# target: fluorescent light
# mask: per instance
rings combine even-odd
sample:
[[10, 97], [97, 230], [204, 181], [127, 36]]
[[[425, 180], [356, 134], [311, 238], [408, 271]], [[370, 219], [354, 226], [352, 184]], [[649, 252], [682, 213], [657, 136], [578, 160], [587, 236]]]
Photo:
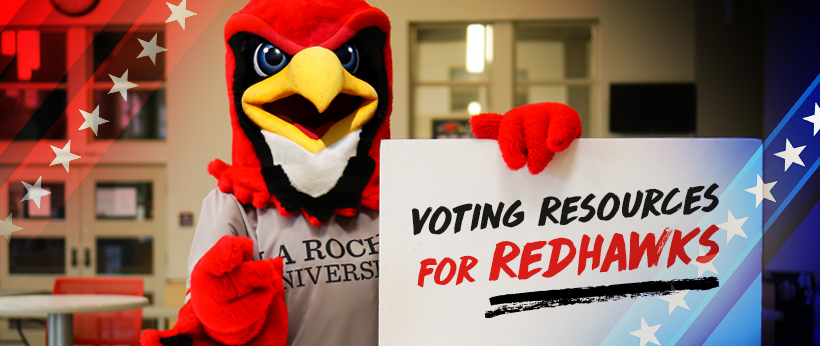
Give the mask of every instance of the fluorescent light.
[[478, 101], [473, 101], [468, 104], [468, 113], [471, 115], [475, 115], [481, 113], [481, 105]]
[[486, 28], [486, 44], [485, 57], [487, 62], [490, 63], [493, 61], [493, 29], [492, 25], [487, 25]]
[[466, 64], [467, 71], [471, 73], [482, 73], [484, 70], [484, 62], [485, 56], [484, 52], [485, 40], [485, 29], [483, 25], [477, 24], [470, 24], [467, 29], [467, 41]]

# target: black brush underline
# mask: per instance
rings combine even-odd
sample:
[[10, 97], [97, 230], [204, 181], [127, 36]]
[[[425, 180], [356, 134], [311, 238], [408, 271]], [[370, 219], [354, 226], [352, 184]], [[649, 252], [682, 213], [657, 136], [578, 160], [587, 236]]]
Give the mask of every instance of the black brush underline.
[[494, 306], [501, 305], [485, 312], [485, 317], [490, 318], [505, 314], [567, 305], [582, 304], [648, 296], [655, 296], [671, 294], [675, 291], [688, 290], [708, 290], [720, 286], [717, 277], [704, 277], [706, 278], [672, 280], [668, 281], [651, 281], [604, 286], [586, 287], [520, 293], [495, 296], [490, 298], [490, 304]]

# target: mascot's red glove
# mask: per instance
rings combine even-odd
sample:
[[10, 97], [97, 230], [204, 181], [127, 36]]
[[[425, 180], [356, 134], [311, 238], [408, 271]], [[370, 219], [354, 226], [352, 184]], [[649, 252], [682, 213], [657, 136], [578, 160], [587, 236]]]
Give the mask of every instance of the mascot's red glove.
[[538, 174], [545, 168], [552, 159], [555, 153], [565, 150], [575, 139], [580, 137], [582, 133], [582, 125], [577, 112], [568, 106], [558, 103], [549, 102], [524, 105], [515, 108], [503, 115], [490, 113], [482, 114], [472, 117], [471, 122], [472, 130], [476, 137], [484, 139], [497, 139], [505, 162], [512, 170], [518, 170], [526, 164], [531, 174]]
[[178, 321], [173, 329], [165, 331], [148, 330], [143, 333], [141, 339], [142, 346], [224, 345], [286, 345], [288, 323], [286, 306], [284, 301], [283, 270], [282, 258], [258, 261], [251, 261], [253, 254], [253, 241], [245, 237], [224, 236], [198, 262], [191, 275], [190, 300], [180, 309]]

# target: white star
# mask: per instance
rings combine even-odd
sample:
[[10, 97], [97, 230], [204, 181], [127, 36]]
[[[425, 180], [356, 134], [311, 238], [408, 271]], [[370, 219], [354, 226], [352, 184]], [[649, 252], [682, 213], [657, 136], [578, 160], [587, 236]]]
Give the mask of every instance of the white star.
[[6, 220], [0, 222], [0, 235], [5, 236], [6, 240], [10, 243], [10, 238], [13, 232], [20, 231], [22, 227], [17, 226], [12, 223], [12, 214], [10, 213]]
[[174, 21], [178, 21], [184, 31], [185, 27], [185, 19], [192, 16], [197, 14], [186, 9], [186, 0], [182, 0], [180, 4], [176, 6], [170, 3], [166, 2], [172, 13], [166, 21], [168, 23]]
[[666, 295], [660, 296], [659, 298], [669, 303], [669, 314], [671, 315], [675, 308], [679, 306], [688, 310], [690, 309], [684, 300], [684, 298], [689, 291], [690, 290], [676, 291], [673, 286], [672, 288], [674, 292]]
[[786, 142], [786, 146], [785, 150], [774, 154], [775, 156], [782, 157], [785, 161], [785, 165], [784, 172], [788, 170], [788, 169], [792, 163], [798, 164], [805, 167], [805, 166], [802, 160], [799, 156], [800, 154], [806, 146], [805, 145], [800, 147], [795, 148], [791, 145], [789, 140], [787, 138]]
[[42, 177], [39, 177], [35, 184], [33, 186], [22, 181], [27, 191], [27, 195], [26, 193], [25, 197], [20, 201], [33, 200], [38, 208], [40, 208], [40, 203], [41, 197], [52, 194], [51, 192], [42, 188], [41, 185], [41, 181]]
[[815, 103], [815, 111], [814, 115], [803, 118], [803, 119], [812, 123], [813, 123], [813, 135], [816, 135], [820, 129], [820, 105], [819, 107], [817, 103]]
[[[700, 278], [707, 270], [712, 272], [716, 274], [719, 274], [715, 267], [713, 263], [718, 254], [716, 254], [710, 261], [705, 263], [701, 263], [696, 260], [692, 260], [689, 264], [693, 264], [698, 267], [698, 277]], [[706, 253], [703, 248], [699, 246], [699, 256], [704, 256]]]
[[641, 328], [638, 330], [629, 333], [629, 334], [640, 338], [640, 346], [645, 346], [647, 342], [651, 342], [658, 345], [661, 345], [655, 336], [655, 334], [659, 328], [660, 328], [661, 324], [649, 327], [642, 316], [641, 321]]
[[91, 128], [96, 137], [97, 134], [98, 126], [102, 124], [109, 122], [99, 116], [99, 107], [98, 105], [92, 113], [81, 110], [80, 111], [83, 116], [85, 120], [79, 129], [80, 130], [88, 128]]
[[124, 74], [119, 78], [109, 74], [109, 75], [114, 83], [114, 85], [111, 89], [108, 94], [114, 93], [116, 92], [120, 92], [124, 100], [127, 102], [127, 89], [133, 88], [137, 86], [137, 84], [129, 82], [127, 79], [128, 77], [128, 70], [126, 70]]
[[62, 164], [66, 170], [66, 172], [69, 172], [69, 162], [76, 159], [81, 157], [70, 152], [70, 145], [71, 141], [69, 140], [67, 144], [61, 149], [52, 145], [51, 147], [56, 155], [56, 157], [49, 166], [57, 164]]
[[755, 195], [756, 199], [756, 207], [760, 205], [760, 204], [764, 198], [769, 200], [773, 202], [776, 202], [771, 192], [771, 190], [777, 182], [776, 181], [769, 183], [764, 183], [759, 174], [757, 177], [757, 185], [753, 187], [744, 190]]
[[148, 56], [155, 65], [156, 63], [156, 54], [158, 53], [168, 51], [165, 48], [158, 46], [156, 42], [157, 40], [157, 35], [156, 33], [150, 42], [144, 41], [138, 38], [139, 41], [143, 48], [142, 52], [138, 56], [137, 58]]
[[731, 211], [728, 211], [728, 218], [727, 222], [717, 225], [721, 229], [725, 229], [727, 232], [727, 244], [734, 235], [741, 236], [747, 238], [746, 233], [742, 230], [742, 226], [749, 217], [745, 217], [741, 219], [735, 219]]

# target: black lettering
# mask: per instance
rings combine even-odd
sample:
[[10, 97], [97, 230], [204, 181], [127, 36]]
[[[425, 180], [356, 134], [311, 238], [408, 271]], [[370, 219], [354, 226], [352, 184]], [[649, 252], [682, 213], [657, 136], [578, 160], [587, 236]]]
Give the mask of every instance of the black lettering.
[[[302, 242], [305, 244], [307, 257], [306, 256], [305, 261], [311, 261], [315, 259], [311, 253], [315, 251], [318, 255], [318, 259], [324, 259], [325, 255], [321, 251], [322, 242], [319, 240], [312, 239], [314, 240], [306, 240]], [[311, 247], [311, 244], [315, 244], [315, 247]]]
[[702, 209], [705, 212], [709, 212], [713, 210], [718, 206], [719, 202], [718, 197], [714, 195], [715, 190], [720, 186], [714, 182], [706, 191], [704, 195], [704, 198], [712, 201], [710, 204]]
[[[337, 272], [339, 268], [339, 264], [333, 264], [329, 265], [325, 265], [325, 266], [327, 273], [327, 279], [326, 283], [332, 283], [341, 282], [342, 279]], [[333, 279], [334, 276], [338, 277], [338, 279]], [[332, 272], [331, 269], [332, 267], [335, 267]]]
[[487, 227], [488, 221], [492, 224], [493, 230], [499, 227], [501, 221], [502, 211], [504, 206], [504, 202], [499, 202], [499, 206], [494, 214], [492, 209], [492, 205], [485, 203], [484, 206], [482, 219], [481, 224], [481, 229], [485, 229]]
[[576, 216], [568, 217], [571, 213], [575, 212], [578, 208], [572, 204], [577, 203], [582, 198], [579, 196], [574, 196], [565, 199], [564, 204], [561, 215], [561, 220], [560, 224], [565, 225], [573, 221], [577, 218]]
[[425, 222], [429, 216], [431, 211], [432, 211], [432, 207], [428, 207], [425, 211], [424, 215], [421, 217], [419, 217], [419, 210], [415, 208], [412, 209], [413, 219], [414, 231], [414, 235], [420, 234], [422, 228]]
[[[514, 211], [522, 204], [520, 200], [516, 200], [507, 211], [504, 216], [503, 222], [504, 226], [512, 228], [522, 223], [524, 219], [524, 211], [516, 212]], [[511, 215], [515, 217], [515, 221], [510, 222]]]
[[674, 189], [670, 191], [664, 199], [662, 205], [661, 210], [663, 214], [668, 215], [674, 214], [676, 212], [682, 207], [682, 202], [677, 204], [672, 209], [668, 209], [668, 205], [673, 197], [675, 195], [680, 191], [678, 188], [674, 188]]
[[379, 265], [378, 260], [374, 260], [372, 261], [375, 265], [375, 271], [376, 273], [375, 278], [378, 278], [379, 276]]
[[702, 198], [697, 194], [704, 189], [704, 186], [696, 186], [694, 187], [690, 187], [687, 191], [685, 199], [684, 210], [684, 215], [689, 215], [701, 208], [700, 206], [691, 207], [693, 206], [691, 205], [697, 202]]
[[285, 272], [282, 278], [283, 278], [283, 283], [287, 284], [286, 285], [282, 285], [286, 288], [289, 288], [286, 286], [290, 286], [288, 287], [293, 288], [293, 283], [292, 285], [293, 280], [292, 271], [289, 271]]
[[[374, 237], [371, 237], [364, 240], [368, 243], [370, 251], [369, 255], [377, 254], [379, 253], [376, 247], [379, 243], [378, 242], [374, 243], [373, 242]], [[380, 236], [378, 234], [374, 236], [376, 237]]]
[[[448, 208], [441, 206], [433, 214], [429, 224], [429, 231], [433, 234], [442, 234], [450, 224], [452, 216]], [[435, 228], [439, 217], [442, 214], [446, 215], [442, 226], [437, 229]]]
[[298, 283], [297, 287], [304, 287], [305, 285], [303, 284], [301, 272], [302, 272], [303, 268], [302, 268], [294, 270], [298, 273], [297, 274]]
[[358, 281], [359, 279], [358, 275], [355, 273], [356, 269], [356, 265], [349, 263], [345, 263], [341, 265], [344, 267], [344, 281], [346, 282], [350, 281], [349, 276], [351, 273], [353, 276], [353, 281]]
[[[278, 257], [283, 257], [285, 260], [285, 264], [292, 264], [296, 262], [291, 258], [291, 257], [286, 248], [284, 245], [280, 245], [280, 247]], [[262, 256], [263, 252], [260, 253], [260, 259]]]
[[[361, 274], [361, 280], [370, 279], [374, 277], [374, 273], [372, 269], [372, 263], [369, 261], [364, 261], [360, 263], [360, 267], [362, 271], [370, 275], [366, 276], [365, 277], [365, 273]], [[365, 268], [365, 264], [367, 264], [369, 268]]]
[[642, 213], [641, 219], [647, 217], [650, 212], [656, 216], [660, 216], [660, 212], [655, 209], [654, 204], [658, 202], [662, 199], [664, 194], [660, 191], [656, 189], [648, 189], [646, 192], [646, 196], [644, 204], [645, 204]]
[[[349, 241], [346, 245], [347, 253], [351, 255], [352, 257], [357, 258], [363, 256], [366, 252], [363, 241], [360, 239], [354, 239]], [[353, 249], [351, 249], [351, 243], [353, 243], [355, 242], [359, 243], [362, 247], [362, 252], [358, 254], [354, 253]]]
[[588, 211], [586, 215], [578, 219], [580, 222], [585, 223], [589, 221], [594, 217], [596, 213], [594, 208], [590, 204], [592, 200], [596, 197], [594, 194], [590, 194], [582, 201], [581, 208]]
[[475, 204], [473, 211], [473, 215], [471, 225], [471, 231], [475, 229], [478, 225], [480, 219], [481, 211], [480, 213], [481, 208], [481, 204]]
[[[333, 238], [331, 238], [326, 242], [325, 246], [327, 254], [331, 257], [335, 259], [342, 258], [345, 254], [345, 248], [343, 244], [339, 241]], [[337, 245], [341, 253], [342, 254], [336, 255], [334, 253], [331, 244], [334, 244], [332, 243], [339, 244]]]
[[321, 265], [315, 267], [316, 268], [317, 272], [315, 278], [311, 269], [314, 268], [314, 267], [310, 267], [304, 268], [308, 273], [314, 285], [318, 283], [318, 279], [320, 278], [321, 274]]
[[[619, 209], [620, 205], [620, 201], [619, 197], [615, 194], [610, 192], [605, 195], [602, 199], [599, 205], [597, 214], [599, 219], [603, 221], [607, 221], [613, 218], [617, 213]], [[603, 214], [605, 209], [610, 200], [612, 200], [613, 204], [612, 208], [608, 214]]]
[[623, 206], [623, 217], [628, 218], [635, 216], [640, 209], [642, 203], [643, 197], [643, 192], [639, 190], [636, 193], [635, 198], [635, 202], [634, 206], [630, 210], [629, 205], [630, 204], [631, 194], [627, 192], [624, 197]]
[[456, 219], [454, 233], [458, 233], [461, 229], [462, 222], [464, 214], [468, 211], [472, 209], [472, 204], [465, 204], [457, 207], [452, 210], [456, 213]]
[[557, 197], [550, 196], [543, 199], [538, 225], [541, 226], [545, 226], [547, 216], [554, 224], [558, 224], [560, 222], [551, 214], [560, 208], [561, 204], [560, 200]]

